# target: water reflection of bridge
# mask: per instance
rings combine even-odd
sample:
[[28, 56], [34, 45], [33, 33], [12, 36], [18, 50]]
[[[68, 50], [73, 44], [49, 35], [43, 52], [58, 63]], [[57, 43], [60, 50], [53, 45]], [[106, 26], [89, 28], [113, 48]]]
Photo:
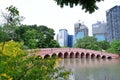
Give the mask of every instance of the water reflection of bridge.
[[89, 67], [98, 67], [103, 66], [107, 64], [108, 66], [110, 63], [110, 66], [113, 62], [113, 64], [117, 63], [116, 64], [120, 63], [119, 60], [115, 59], [114, 60], [112, 59], [63, 59], [59, 62], [58, 66], [64, 66], [68, 68], [71, 68], [76, 67], [74, 68], [81, 67], [81, 68], [84, 67], [82, 68]]
[[42, 58], [57, 56], [61, 58], [90, 58], [95, 59], [93, 58], [101, 59], [99, 58], [106, 59], [117, 58], [120, 56], [117, 54], [113, 54], [104, 52], [91, 50], [78, 48], [44, 48], [40, 49], [40, 51], [36, 54], [39, 56], [44, 57]]

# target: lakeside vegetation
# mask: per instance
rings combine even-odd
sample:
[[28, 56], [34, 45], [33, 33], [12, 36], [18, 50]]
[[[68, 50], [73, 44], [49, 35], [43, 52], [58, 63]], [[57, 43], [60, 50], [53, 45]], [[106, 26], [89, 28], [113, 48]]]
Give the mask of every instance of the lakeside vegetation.
[[85, 37], [82, 39], [78, 39], [74, 46], [76, 48], [81, 48], [94, 50], [103, 51], [107, 52], [112, 53], [120, 54], [120, 45], [119, 47], [120, 43], [120, 40], [114, 40], [111, 42], [110, 43], [106, 41], [97, 41], [97, 39], [93, 37], [85, 36], [87, 37]]
[[28, 56], [28, 53], [24, 51], [21, 49], [23, 45], [24, 44], [13, 41], [8, 41], [4, 46], [4, 50], [2, 50], [2, 44], [4, 43], [0, 43], [0, 80], [54, 80], [59, 79], [66, 80], [68, 77], [70, 72], [69, 71], [65, 71], [63, 68], [57, 67], [56, 68], [57, 63], [56, 65], [57, 58], [51, 58], [43, 59], [40, 57], [34, 55]]
[[5, 20], [5, 22], [0, 28], [0, 80], [54, 80], [59, 79], [66, 80], [69, 76], [70, 71], [67, 71], [60, 67], [56, 67], [57, 63], [56, 65], [57, 58], [55, 57], [44, 59], [43, 59], [40, 57], [33, 55], [29, 56], [29, 54], [24, 50], [27, 49], [43, 48], [52, 47], [59, 47], [59, 45], [53, 38], [55, 34], [53, 29], [52, 29], [45, 26], [30, 25], [32, 26], [24, 25], [20, 24], [21, 18], [21, 17], [19, 14], [19, 12], [16, 7], [12, 6], [8, 7], [6, 9], [8, 13], [3, 13], [3, 15], [2, 15]]

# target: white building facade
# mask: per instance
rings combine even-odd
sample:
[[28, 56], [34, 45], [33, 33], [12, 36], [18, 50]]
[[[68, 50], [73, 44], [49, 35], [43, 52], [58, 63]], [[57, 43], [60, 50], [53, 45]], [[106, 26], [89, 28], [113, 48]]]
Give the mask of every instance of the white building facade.
[[57, 36], [57, 40], [61, 47], [69, 46], [68, 45], [68, 31], [65, 29], [60, 29], [58, 35]]

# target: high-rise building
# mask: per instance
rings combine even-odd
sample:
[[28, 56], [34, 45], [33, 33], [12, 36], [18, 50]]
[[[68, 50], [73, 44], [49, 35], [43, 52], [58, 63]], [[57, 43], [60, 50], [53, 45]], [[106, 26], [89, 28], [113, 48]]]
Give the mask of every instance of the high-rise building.
[[73, 35], [68, 35], [68, 47], [72, 47], [73, 43]]
[[74, 26], [74, 40], [73, 44], [75, 44], [77, 40], [77, 39], [82, 38], [86, 36], [88, 36], [88, 30], [87, 26], [86, 26], [83, 24], [79, 23], [75, 23]]
[[107, 39], [110, 43], [112, 40], [120, 39], [120, 6], [114, 6], [114, 7], [110, 9], [107, 11], [106, 11], [107, 25]]
[[107, 24], [104, 22], [102, 22], [98, 21], [98, 22], [92, 25], [92, 33], [95, 38], [97, 38], [98, 42], [99, 41], [107, 40], [107, 36], [106, 31]]
[[58, 35], [57, 36], [57, 40], [61, 47], [68, 46], [68, 31], [65, 29], [60, 29]]

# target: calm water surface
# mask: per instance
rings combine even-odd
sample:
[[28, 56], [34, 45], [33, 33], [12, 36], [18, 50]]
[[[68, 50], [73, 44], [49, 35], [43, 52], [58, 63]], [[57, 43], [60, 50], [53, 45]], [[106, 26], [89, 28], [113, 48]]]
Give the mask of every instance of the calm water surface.
[[120, 59], [110, 59], [112, 60], [104, 59], [105, 60], [101, 59], [62, 59], [59, 63], [58, 65], [61, 66], [65, 67], [67, 69], [71, 70], [73, 73], [74, 80], [120, 80]]

